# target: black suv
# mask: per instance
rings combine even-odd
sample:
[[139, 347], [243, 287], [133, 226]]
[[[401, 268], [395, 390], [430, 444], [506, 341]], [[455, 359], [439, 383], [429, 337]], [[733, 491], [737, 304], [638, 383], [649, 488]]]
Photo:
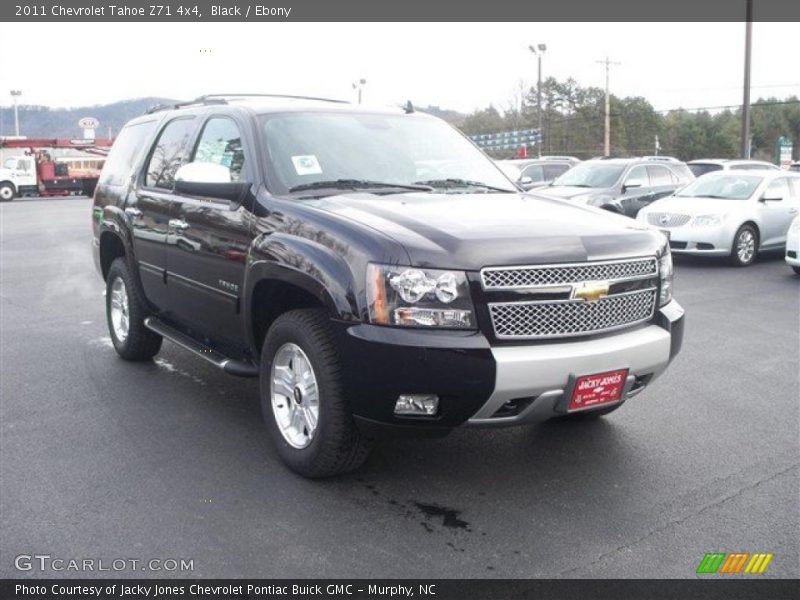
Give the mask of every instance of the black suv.
[[573, 202], [594, 206], [634, 218], [640, 209], [659, 199], [670, 195], [679, 188], [694, 180], [694, 176], [686, 164], [673, 158], [655, 156], [635, 159], [597, 159], [583, 162], [556, 179], [549, 187], [540, 189], [539, 192], [555, 197], [567, 199]]
[[261, 402], [268, 431], [279, 454], [294, 471], [314, 478], [353, 469], [363, 461], [376, 434], [387, 429], [437, 435], [459, 426], [514, 425], [553, 417], [590, 418], [610, 412], [643, 389], [666, 368], [681, 346], [683, 311], [671, 297], [672, 265], [668, 246], [662, 233], [606, 212], [521, 193], [477, 147], [445, 122], [412, 110], [369, 110], [343, 103], [287, 97], [204, 97], [190, 103], [157, 109], [126, 124], [112, 148], [94, 195], [94, 257], [107, 286], [106, 305], [110, 337], [119, 355], [128, 360], [150, 360], [166, 338], [233, 375], [260, 377]]

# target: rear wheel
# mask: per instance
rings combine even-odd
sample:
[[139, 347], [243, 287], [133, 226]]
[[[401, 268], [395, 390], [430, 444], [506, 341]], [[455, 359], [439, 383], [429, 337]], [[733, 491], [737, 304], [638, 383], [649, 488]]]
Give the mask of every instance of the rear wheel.
[[742, 267], [752, 265], [757, 256], [759, 242], [757, 229], [752, 225], [746, 223], [738, 229], [734, 237], [731, 252], [730, 259], [733, 265]]
[[16, 196], [16, 191], [13, 185], [9, 183], [2, 183], [0, 186], [0, 201], [9, 201], [13, 200]]
[[124, 258], [116, 258], [110, 267], [107, 278], [106, 301], [107, 319], [112, 342], [118, 354], [126, 360], [137, 361], [151, 359], [160, 349], [163, 338], [145, 327], [144, 320], [148, 313], [146, 303], [137, 292], [134, 282]]
[[270, 437], [278, 453], [289, 468], [301, 475], [312, 478], [326, 477], [353, 470], [362, 464], [368, 455], [371, 444], [357, 429], [348, 403], [343, 394], [337, 350], [326, 311], [317, 309], [302, 309], [288, 312], [279, 317], [270, 328], [265, 340], [260, 363], [261, 399], [262, 411]]

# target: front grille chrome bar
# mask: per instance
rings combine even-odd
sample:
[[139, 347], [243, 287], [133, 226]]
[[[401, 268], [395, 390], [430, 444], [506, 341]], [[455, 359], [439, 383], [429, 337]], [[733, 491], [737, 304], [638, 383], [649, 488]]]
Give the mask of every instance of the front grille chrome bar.
[[656, 257], [643, 257], [634, 259], [541, 265], [505, 267], [486, 267], [481, 270], [481, 285], [485, 291], [517, 290], [569, 286], [590, 281], [601, 281], [612, 283], [652, 278], [658, 276], [658, 263]]

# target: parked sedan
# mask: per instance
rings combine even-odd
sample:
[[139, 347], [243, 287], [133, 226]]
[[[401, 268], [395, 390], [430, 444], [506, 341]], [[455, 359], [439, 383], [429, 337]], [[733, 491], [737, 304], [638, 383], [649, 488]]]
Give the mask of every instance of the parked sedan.
[[706, 173], [723, 170], [762, 170], [766, 169], [778, 171], [779, 167], [772, 163], [764, 161], [748, 159], [698, 159], [687, 162], [687, 165], [697, 178]]
[[786, 251], [785, 260], [792, 268], [796, 274], [800, 275], [800, 215], [792, 221], [787, 234]]
[[554, 156], [534, 159], [526, 159], [504, 160], [497, 161], [498, 166], [519, 186], [526, 191], [546, 186], [580, 162], [578, 158]]
[[640, 209], [660, 198], [670, 195], [682, 186], [690, 182], [694, 177], [685, 164], [675, 160], [665, 160], [661, 157], [647, 158], [603, 159], [586, 161], [576, 166], [558, 178], [549, 186], [538, 191], [542, 194], [564, 199], [577, 203], [598, 207], [634, 218]]
[[783, 248], [786, 244], [788, 227], [800, 210], [800, 175], [780, 170], [740, 171], [727, 170], [704, 175], [672, 196], [661, 200], [640, 211], [637, 219], [662, 229], [668, 235], [673, 254], [728, 256], [734, 265], [743, 266], [752, 264], [760, 251]]

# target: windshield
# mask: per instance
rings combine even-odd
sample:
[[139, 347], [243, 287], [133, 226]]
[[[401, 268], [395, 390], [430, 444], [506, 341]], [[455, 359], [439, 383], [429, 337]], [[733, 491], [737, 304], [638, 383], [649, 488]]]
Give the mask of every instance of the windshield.
[[559, 177], [553, 182], [552, 186], [571, 186], [595, 188], [605, 188], [613, 186], [619, 179], [625, 167], [624, 165], [607, 164], [597, 163], [584, 163], [571, 169]]
[[388, 193], [407, 190], [392, 188], [390, 184], [457, 193], [484, 191], [517, 192], [516, 188], [491, 161], [468, 140], [443, 121], [418, 115], [316, 112], [266, 115], [262, 117], [262, 128], [269, 161], [268, 175], [273, 193], [281, 194], [312, 190], [316, 196], [338, 193], [343, 189], [367, 189]]
[[703, 177], [684, 187], [676, 196], [681, 197], [692, 197], [743, 200], [751, 197], [763, 178], [758, 176], [731, 174], [730, 175], [712, 176]]

